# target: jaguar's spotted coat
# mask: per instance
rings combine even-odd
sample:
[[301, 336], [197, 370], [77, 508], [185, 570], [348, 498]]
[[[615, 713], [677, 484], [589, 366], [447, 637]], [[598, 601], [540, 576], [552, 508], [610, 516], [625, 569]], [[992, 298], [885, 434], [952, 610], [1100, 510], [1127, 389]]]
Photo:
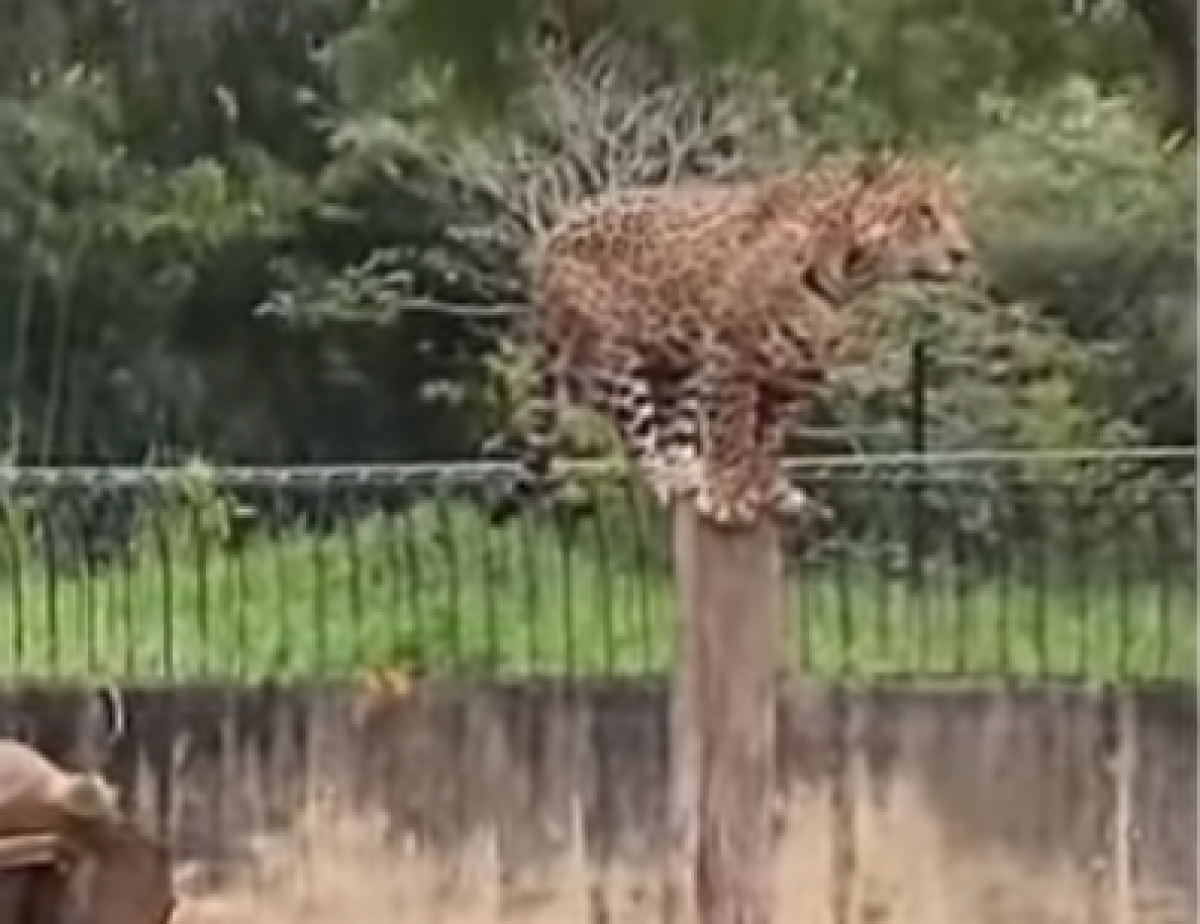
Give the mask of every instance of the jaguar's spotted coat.
[[905, 158], [880, 161], [836, 160], [802, 175], [733, 184], [694, 184], [671, 188], [630, 190], [583, 203], [552, 230], [533, 263], [530, 324], [537, 376], [517, 495], [536, 496], [546, 485], [556, 441], [558, 400], [565, 397], [594, 406], [613, 420], [632, 459], [662, 502], [692, 495], [701, 511], [721, 523], [746, 523], [768, 509], [791, 511], [804, 497], [790, 490], [777, 465], [785, 418], [805, 410], [843, 343], [844, 306], [868, 289], [886, 282], [914, 279], [948, 280], [974, 271], [973, 249], [951, 173]]

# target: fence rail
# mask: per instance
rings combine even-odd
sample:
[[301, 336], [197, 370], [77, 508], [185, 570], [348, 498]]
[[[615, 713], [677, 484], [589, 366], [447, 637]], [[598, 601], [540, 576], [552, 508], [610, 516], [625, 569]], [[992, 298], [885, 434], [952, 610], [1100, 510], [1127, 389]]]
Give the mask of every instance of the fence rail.
[[[0, 677], [59, 679], [98, 674], [141, 680], [337, 677], [375, 668], [450, 674], [567, 677], [660, 674], [669, 664], [671, 599], [664, 518], [626, 480], [602, 470], [577, 470], [568, 505], [501, 526], [489, 523], [485, 502], [505, 470], [500, 465], [265, 469], [12, 469], [0, 472]], [[1018, 677], [1099, 681], [1194, 680], [1196, 671], [1195, 486], [1193, 453], [1023, 455], [828, 461], [794, 465], [793, 474], [833, 515], [810, 530], [788, 536], [788, 626], [790, 663], [816, 676], [846, 680], [885, 677]]]

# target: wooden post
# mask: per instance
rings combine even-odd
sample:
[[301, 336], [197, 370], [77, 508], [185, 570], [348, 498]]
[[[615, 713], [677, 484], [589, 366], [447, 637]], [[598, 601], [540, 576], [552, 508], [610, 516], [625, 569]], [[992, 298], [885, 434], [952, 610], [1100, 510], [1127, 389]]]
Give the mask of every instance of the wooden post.
[[667, 919], [676, 924], [768, 924], [773, 918], [775, 766], [776, 748], [777, 669], [781, 662], [782, 553], [777, 525], [768, 515], [757, 526], [742, 530], [722, 529], [696, 514], [689, 504], [677, 504], [674, 513], [674, 547], [678, 624], [678, 643], [672, 706], [672, 853], [667, 893]]

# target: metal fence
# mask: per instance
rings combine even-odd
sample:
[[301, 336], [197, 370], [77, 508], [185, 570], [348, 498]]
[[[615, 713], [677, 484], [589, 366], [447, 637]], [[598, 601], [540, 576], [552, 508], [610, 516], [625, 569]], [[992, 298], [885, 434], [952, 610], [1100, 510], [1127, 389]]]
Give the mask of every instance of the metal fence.
[[[579, 470], [566, 504], [498, 526], [489, 521], [486, 501], [504, 471], [498, 466], [462, 465], [255, 470], [15, 469], [0, 473], [0, 677], [49, 679], [102, 675], [138, 680], [333, 678], [376, 669], [477, 676], [612, 677], [662, 674], [670, 665], [672, 603], [665, 518], [625, 479]], [[793, 466], [793, 474], [833, 515], [810, 529], [787, 535], [789, 661], [812, 675], [837, 681], [886, 677], [1030, 678], [1133, 682], [1194, 679], [1196, 669], [1195, 486], [1193, 453], [836, 460]]]

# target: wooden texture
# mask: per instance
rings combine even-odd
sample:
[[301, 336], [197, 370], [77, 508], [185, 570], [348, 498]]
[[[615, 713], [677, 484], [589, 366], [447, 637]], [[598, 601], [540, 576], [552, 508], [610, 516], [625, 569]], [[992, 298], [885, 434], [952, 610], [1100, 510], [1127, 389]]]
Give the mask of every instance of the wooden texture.
[[673, 924], [766, 924], [773, 920], [774, 825], [777, 682], [781, 650], [782, 553], [776, 524], [769, 517], [752, 529], [720, 529], [681, 503], [674, 512], [674, 548], [679, 627], [672, 709], [672, 853], [667, 892], [666, 918]]

